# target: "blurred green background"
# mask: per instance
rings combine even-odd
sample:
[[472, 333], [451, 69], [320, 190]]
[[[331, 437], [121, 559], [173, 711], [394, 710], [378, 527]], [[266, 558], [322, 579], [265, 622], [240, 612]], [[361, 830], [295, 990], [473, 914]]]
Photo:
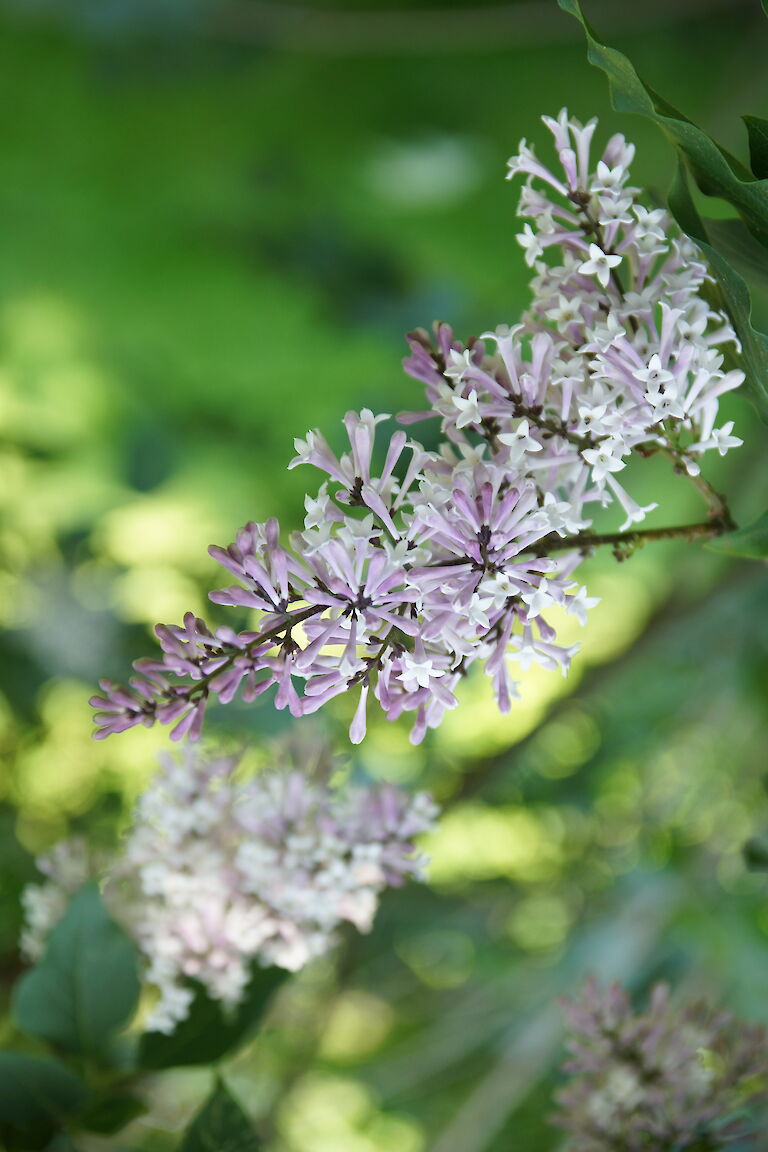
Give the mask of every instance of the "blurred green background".
[[[338, 448], [347, 408], [419, 408], [418, 388], [399, 368], [405, 330], [446, 318], [465, 336], [513, 318], [526, 306], [527, 274], [516, 239], [516, 190], [504, 181], [505, 162], [523, 136], [545, 145], [538, 117], [566, 105], [583, 119], [598, 113], [603, 137], [620, 129], [639, 145], [634, 178], [661, 199], [672, 175], [671, 152], [649, 124], [611, 113], [604, 77], [588, 66], [578, 28], [548, 0], [486, 5], [388, 3], [291, 4], [178, 0], [22, 0], [0, 4], [0, 609], [4, 631], [0, 656], [0, 963], [5, 989], [17, 972], [18, 891], [35, 874], [31, 856], [74, 828], [104, 841], [121, 825], [168, 734], [141, 730], [94, 744], [87, 700], [97, 676], [126, 677], [130, 660], [151, 650], [151, 625], [202, 609], [219, 577], [205, 547], [229, 542], [243, 521], [278, 515], [288, 529], [299, 525], [308, 470], [286, 471], [294, 437], [318, 425]], [[768, 590], [763, 566], [729, 562], [692, 545], [654, 545], [621, 566], [601, 555], [584, 569], [591, 594], [601, 595], [570, 678], [533, 671], [511, 716], [497, 716], [483, 677], [465, 684], [464, 704], [420, 750], [410, 748], [406, 728], [378, 723], [354, 758], [345, 742], [346, 704], [298, 727], [303, 740], [331, 739], [349, 771], [434, 790], [447, 812], [431, 844], [432, 884], [388, 896], [375, 930], [294, 981], [278, 1002], [268, 1038], [233, 1062], [228, 1076], [276, 1152], [538, 1152], [561, 1144], [547, 1123], [561, 1042], [557, 997], [574, 993], [588, 970], [621, 978], [638, 991], [660, 976], [768, 1022], [768, 915], [764, 880], [744, 869], [742, 843], [767, 827]], [[598, 28], [628, 53], [653, 86], [741, 156], [746, 152], [740, 113], [768, 116], [768, 27], [757, 0], [652, 0], [642, 5], [586, 4]], [[768, 491], [765, 430], [743, 397], [723, 404], [746, 447], [708, 466], [741, 523], [763, 511]], [[167, 1150], [205, 1087], [206, 1072], [158, 1078], [154, 1112], [120, 1140], [91, 1146]], [[652, 461], [637, 468], [632, 491], [662, 504], [653, 523], [699, 518], [696, 493]], [[287, 726], [269, 707], [231, 707], [211, 717], [221, 739], [271, 743]], [[764, 285], [756, 283], [756, 311], [768, 317]]]

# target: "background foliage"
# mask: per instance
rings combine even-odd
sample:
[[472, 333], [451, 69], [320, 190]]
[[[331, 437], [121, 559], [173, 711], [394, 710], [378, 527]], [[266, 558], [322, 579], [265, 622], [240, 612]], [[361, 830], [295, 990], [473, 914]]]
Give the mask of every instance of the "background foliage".
[[[293, 527], [301, 514], [303, 471], [285, 472], [294, 437], [317, 425], [338, 445], [345, 409], [415, 407], [415, 385], [399, 371], [403, 331], [440, 316], [467, 334], [506, 320], [524, 308], [526, 276], [504, 162], [521, 136], [543, 141], [537, 117], [563, 105], [637, 141], [636, 179], [664, 198], [674, 171], [674, 153], [649, 121], [611, 112], [604, 77], [586, 64], [579, 26], [548, 2], [414, 10], [404, 1], [383, 15], [368, 3], [295, 5], [22, 0], [2, 5], [0, 135], [5, 179], [0, 183], [0, 644], [0, 963], [5, 991], [18, 974], [19, 889], [35, 874], [31, 855], [72, 829], [85, 832], [98, 850], [122, 824], [167, 735], [136, 730], [100, 745], [91, 742], [87, 698], [98, 674], [123, 675], [130, 658], [146, 651], [152, 623], [202, 608], [215, 574], [205, 546], [229, 541], [242, 522], [277, 514]], [[329, 738], [343, 751], [345, 771], [433, 788], [447, 812], [432, 845], [432, 884], [390, 896], [370, 938], [344, 940], [339, 953], [280, 989], [265, 1037], [225, 1065], [226, 1078], [269, 1149], [291, 1152], [486, 1152], [557, 1147], [546, 1121], [560, 1048], [559, 995], [574, 992], [587, 970], [620, 977], [638, 992], [660, 976], [768, 1022], [764, 996], [768, 933], [764, 878], [746, 871], [741, 846], [768, 825], [765, 773], [768, 594], [763, 569], [685, 544], [648, 547], [620, 569], [610, 555], [589, 561], [589, 590], [604, 597], [583, 635], [583, 652], [567, 682], [541, 671], [527, 675], [523, 700], [507, 719], [496, 715], [484, 682], [466, 684], [466, 704], [418, 751], [402, 728], [379, 723], [354, 757], [345, 743], [346, 703], [324, 721], [299, 722], [301, 740]], [[675, 3], [589, 7], [589, 15], [658, 90], [746, 163], [747, 137], [738, 115], [768, 116], [764, 66], [768, 27], [757, 3]], [[190, 1114], [210, 1092], [210, 1119], [235, 1106], [205, 1068], [166, 1072], [149, 1083], [150, 1109], [118, 1137], [89, 1138], [79, 1152], [106, 1147], [161, 1152], [174, 1147]], [[766, 508], [765, 430], [743, 396], [723, 405], [746, 446], [708, 475], [730, 494], [738, 523], [749, 523]], [[694, 494], [650, 460], [637, 478], [643, 503], [663, 495], [664, 522], [699, 516]], [[217, 724], [225, 741], [272, 742], [286, 725], [269, 707], [228, 708]], [[746, 262], [758, 321], [768, 316], [762, 271]], [[723, 205], [697, 197], [704, 216], [728, 215]], [[18, 1040], [5, 1016], [0, 1044]]]

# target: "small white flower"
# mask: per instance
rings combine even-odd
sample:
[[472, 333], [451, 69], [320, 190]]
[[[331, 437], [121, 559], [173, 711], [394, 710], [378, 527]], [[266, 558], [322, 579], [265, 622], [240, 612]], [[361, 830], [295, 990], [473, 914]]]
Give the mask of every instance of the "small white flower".
[[603, 288], [607, 288], [610, 278], [611, 270], [619, 265], [622, 260], [621, 256], [604, 252], [597, 244], [589, 243], [589, 259], [578, 266], [579, 273], [596, 277]]
[[498, 441], [509, 448], [508, 460], [510, 464], [515, 465], [519, 464], [527, 453], [537, 453], [543, 451], [543, 445], [530, 435], [530, 423], [524, 418], [513, 432], [498, 434]]
[[546, 578], [542, 578], [539, 585], [531, 591], [523, 594], [521, 599], [528, 606], [527, 619], [533, 619], [541, 614], [541, 612], [552, 605], [555, 601], [549, 590], [549, 585]]
[[323, 483], [315, 499], [309, 495], [305, 496], [304, 504], [306, 513], [304, 523], [306, 529], [318, 528], [325, 524], [328, 519], [332, 517], [332, 502], [327, 490], [327, 484]]
[[414, 692], [421, 688], [428, 688], [432, 680], [440, 677], [444, 674], [443, 670], [435, 668], [432, 660], [425, 656], [419, 657], [412, 653], [406, 652], [402, 658], [402, 669], [400, 677], [403, 686], [407, 692]]
[[455, 422], [458, 429], [473, 425], [480, 424], [482, 419], [479, 407], [476, 389], [472, 389], [466, 398], [454, 393], [452, 399], [453, 407], [459, 412]]
[[566, 612], [575, 616], [580, 624], [583, 626], [587, 623], [587, 612], [601, 602], [601, 598], [597, 597], [588, 597], [586, 586], [581, 586], [575, 594], [565, 597], [563, 603]]
[[315, 450], [318, 444], [319, 436], [318, 431], [308, 431], [305, 438], [296, 437], [293, 442], [295, 451], [297, 455], [293, 463], [309, 463], [311, 455]]
[[509, 577], [505, 572], [498, 572], [483, 579], [479, 586], [479, 590], [484, 596], [488, 605], [494, 610], [498, 610], [504, 608], [509, 597], [517, 593], [518, 589], [511, 584]]
[[585, 322], [581, 310], [583, 301], [581, 296], [577, 294], [569, 298], [562, 294], [558, 294], [556, 303], [547, 310], [547, 315], [557, 326], [559, 330], [565, 329], [573, 323]]
[[603, 160], [599, 160], [596, 169], [596, 174], [592, 184], [593, 190], [614, 190], [621, 187], [626, 177], [626, 170], [621, 166], [610, 168]]
[[591, 466], [593, 478], [597, 484], [602, 484], [607, 474], [620, 471], [625, 467], [625, 463], [616, 452], [621, 450], [621, 446], [610, 440], [605, 440], [595, 449], [584, 449], [581, 454], [585, 461]]
[[658, 353], [654, 353], [645, 368], [635, 369], [632, 374], [638, 381], [646, 385], [648, 391], [663, 391], [666, 386], [674, 383], [675, 377], [673, 373], [662, 367], [661, 359]]
[[728, 450], [744, 443], [742, 439], [731, 434], [735, 423], [730, 420], [719, 429], [713, 429], [709, 437], [690, 446], [689, 451], [702, 452], [711, 449], [716, 449], [721, 456], [725, 456]]
[[534, 516], [537, 527], [543, 528], [548, 532], [556, 532], [559, 536], [574, 535], [586, 527], [586, 523], [577, 513], [573, 504], [568, 501], [558, 501], [552, 492], [546, 492], [542, 506]]
[[632, 204], [631, 196], [621, 195], [611, 192], [604, 192], [597, 195], [598, 215], [598, 223], [603, 226], [610, 224], [628, 225], [631, 221], [630, 211]]
[[650, 389], [646, 392], [645, 399], [654, 411], [654, 417], [657, 422], [670, 417], [674, 419], [685, 419], [686, 409], [684, 401], [674, 391], [663, 386], [657, 389]]
[[472, 355], [470, 349], [465, 349], [460, 352], [455, 349], [450, 349], [449, 356], [444, 375], [458, 382], [463, 380], [467, 372], [475, 368], [471, 357]]
[[533, 230], [530, 224], [525, 224], [522, 233], [517, 235], [516, 239], [525, 252], [525, 258], [526, 264], [530, 267], [534, 266], [535, 261], [543, 255], [544, 249], [540, 242], [538, 235]]

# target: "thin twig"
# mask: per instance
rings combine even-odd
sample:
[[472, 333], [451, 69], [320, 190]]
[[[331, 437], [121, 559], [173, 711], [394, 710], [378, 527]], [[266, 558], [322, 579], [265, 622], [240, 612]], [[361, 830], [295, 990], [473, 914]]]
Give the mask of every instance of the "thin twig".
[[683, 525], [608, 533], [582, 533], [569, 537], [549, 537], [524, 549], [524, 552], [539, 552], [544, 556], [554, 551], [573, 550], [585, 551], [603, 545], [632, 549], [648, 541], [671, 539], [685, 539], [691, 541], [713, 538], [732, 530], [733, 526], [729, 516], [726, 518], [712, 518], [706, 521]]

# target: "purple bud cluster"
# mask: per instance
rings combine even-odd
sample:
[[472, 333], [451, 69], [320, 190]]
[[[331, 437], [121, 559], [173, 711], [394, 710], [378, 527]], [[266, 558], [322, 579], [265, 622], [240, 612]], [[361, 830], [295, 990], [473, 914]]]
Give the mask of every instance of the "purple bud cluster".
[[764, 1029], [743, 1024], [701, 1002], [680, 1007], [673, 1003], [666, 985], [655, 986], [646, 1010], [634, 1013], [626, 993], [618, 984], [603, 989], [594, 981], [589, 981], [578, 1000], [565, 1005], [570, 1027], [567, 1086], [558, 1093], [559, 1112], [555, 1120], [569, 1135], [567, 1147], [575, 1152], [659, 1152], [663, 1149], [720, 1149], [744, 1138], [755, 1130], [746, 1108], [752, 1113], [765, 1104], [768, 1087], [768, 1050]]

